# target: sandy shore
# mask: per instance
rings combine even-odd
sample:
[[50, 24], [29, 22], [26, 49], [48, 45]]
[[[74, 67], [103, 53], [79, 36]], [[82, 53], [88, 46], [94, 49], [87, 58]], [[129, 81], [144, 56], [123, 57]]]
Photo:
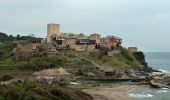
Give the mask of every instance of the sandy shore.
[[127, 96], [126, 93], [127, 91], [133, 89], [137, 87], [136, 85], [116, 85], [114, 86], [108, 86], [100, 87], [96, 87], [89, 89], [84, 89], [83, 91], [91, 95], [96, 99], [94, 100], [133, 100]]

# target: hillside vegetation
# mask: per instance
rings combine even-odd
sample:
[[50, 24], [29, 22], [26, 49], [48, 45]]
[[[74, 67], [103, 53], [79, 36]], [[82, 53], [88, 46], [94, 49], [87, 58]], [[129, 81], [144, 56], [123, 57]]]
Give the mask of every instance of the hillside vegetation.
[[106, 55], [99, 52], [100, 53], [96, 53], [92, 52], [90, 55], [86, 56], [87, 59], [92, 60], [96, 62], [100, 63], [105, 66], [112, 67], [123, 68], [129, 66], [133, 67], [134, 68], [138, 68], [142, 65], [135, 57], [132, 53], [128, 52], [128, 50], [124, 48], [121, 48], [120, 51], [121, 51], [120, 53], [113, 56], [110, 56], [110, 57]]
[[57, 83], [53, 85], [52, 86], [39, 83], [35, 81], [29, 81], [29, 80], [22, 83], [16, 83], [4, 85], [0, 85], [0, 100], [93, 100], [93, 98], [87, 94], [86, 94], [82, 92], [78, 89], [74, 89], [67, 86], [67, 84], [63, 83]]
[[40, 42], [41, 40], [41, 38], [39, 38], [28, 36], [22, 36], [18, 35], [16, 36], [10, 35], [8, 36], [7, 34], [0, 32], [0, 67], [15, 67], [15, 65], [17, 61], [16, 61], [12, 52], [13, 50], [17, 45], [17, 43], [15, 41], [25, 40], [26, 41], [34, 43], [35, 42]]
[[38, 38], [30, 36], [22, 36], [18, 35], [16, 36], [10, 35], [8, 36], [7, 34], [0, 32], [0, 42], [5, 43], [3, 42], [12, 41], [25, 40], [27, 40], [29, 42], [40, 42], [42, 38]]

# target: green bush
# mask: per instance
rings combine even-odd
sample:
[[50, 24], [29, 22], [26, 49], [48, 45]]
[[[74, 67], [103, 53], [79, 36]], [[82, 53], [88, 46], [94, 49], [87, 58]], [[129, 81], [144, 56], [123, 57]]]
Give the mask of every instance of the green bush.
[[0, 100], [5, 100], [4, 96], [1, 96], [0, 94]]
[[1, 81], [7, 81], [13, 79], [13, 77], [9, 74], [5, 74], [7, 75], [3, 75], [1, 79], [3, 80]]
[[34, 58], [33, 58], [28, 61], [19, 62], [15, 65], [19, 68], [21, 69], [25, 69], [40, 70], [50, 68], [59, 67], [63, 67], [68, 63], [70, 62], [66, 60], [68, 59], [62, 58], [64, 59], [59, 58], [55, 58], [43, 57], [36, 57]]
[[63, 87], [70, 85], [68, 84], [70, 83], [64, 80], [62, 80], [58, 82], [59, 85]]
[[143, 52], [137, 52], [133, 53], [133, 54], [136, 60], [138, 60], [142, 65], [147, 66], [148, 66], [147, 62], [145, 60], [145, 56]]
[[136, 68], [140, 67], [141, 64], [137, 61], [136, 60], [131, 62], [131, 66], [134, 68]]

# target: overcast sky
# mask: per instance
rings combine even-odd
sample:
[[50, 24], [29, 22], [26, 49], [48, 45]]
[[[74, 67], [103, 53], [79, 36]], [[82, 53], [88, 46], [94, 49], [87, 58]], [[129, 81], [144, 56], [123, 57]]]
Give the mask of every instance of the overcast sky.
[[170, 52], [170, 45], [169, 47], [170, 39], [170, 0], [0, 0], [0, 31], [9, 34], [17, 35], [15, 34], [27, 35], [33, 33], [40, 37], [46, 37], [46, 24], [51, 23], [57, 23], [61, 24], [61, 32], [71, 32], [78, 33], [82, 32], [88, 34], [96, 32], [101, 33], [103, 36], [108, 35], [115, 35], [121, 37], [123, 40], [123, 45], [127, 47], [128, 46], [137, 46], [141, 50], [145, 51], [166, 52]]

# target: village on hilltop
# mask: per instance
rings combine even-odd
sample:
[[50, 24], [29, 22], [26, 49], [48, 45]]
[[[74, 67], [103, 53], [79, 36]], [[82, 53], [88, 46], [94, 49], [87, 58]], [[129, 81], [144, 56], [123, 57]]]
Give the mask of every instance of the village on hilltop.
[[[90, 36], [86, 36], [86, 35], [82, 33], [78, 34], [70, 33], [71, 32], [66, 33], [64, 32], [60, 32], [60, 24], [53, 24], [53, 23], [47, 25], [47, 34], [46, 38], [41, 41], [41, 43], [27, 43], [27, 41], [20, 41], [18, 44], [17, 48], [16, 48], [13, 50], [14, 54], [19, 55], [17, 54], [21, 55], [21, 54], [25, 56], [26, 55], [32, 52], [39, 52], [43, 50], [47, 52], [50, 56], [52, 53], [53, 57], [57, 52], [58, 50], [65, 49], [69, 49], [67, 48], [74, 50], [78, 52], [89, 52], [96, 51], [101, 48], [105, 49], [108, 51], [108, 55], [111, 56], [115, 54], [119, 53], [119, 47], [120, 47], [122, 43], [122, 39], [118, 37], [112, 35], [105, 37], [101, 37], [101, 35], [97, 33], [90, 34]], [[137, 48], [135, 47], [130, 47], [127, 49], [131, 52], [137, 52]]]
[[[18, 59], [26, 60], [29, 58], [33, 55], [41, 54], [46, 55], [53, 58], [57, 56], [68, 55], [74, 56], [78, 56], [80, 53], [86, 55], [90, 54], [90, 52], [99, 52], [101, 51], [105, 53], [105, 55], [110, 56], [115, 56], [113, 55], [118, 54], [122, 51], [119, 49], [123, 46], [121, 46], [122, 42], [122, 39], [116, 36], [111, 35], [106, 37], [101, 37], [101, 35], [97, 33], [90, 34], [90, 36], [86, 36], [84, 33], [76, 34], [68, 32], [69, 33], [60, 32], [60, 24], [53, 24], [53, 23], [47, 25], [47, 35], [41, 42], [31, 43], [27, 41], [21, 41], [17, 42], [17, 47], [13, 49], [13, 52], [17, 60]], [[36, 77], [40, 82], [51, 83], [52, 78], [53, 79], [58, 80], [65, 80], [70, 81], [70, 74], [65, 71], [65, 69], [60, 69], [62, 68], [57, 69], [56, 68], [52, 69], [49, 69], [38, 72], [33, 73], [33, 77]], [[110, 70], [109, 68], [102, 69], [104, 68], [99, 67], [99, 69], [104, 70], [105, 70], [106, 75], [112, 76], [114, 70], [111, 66]], [[137, 48], [135, 47], [129, 47], [128, 50], [133, 53], [133, 52], [137, 52]], [[100, 66], [95, 64], [96, 67]]]

